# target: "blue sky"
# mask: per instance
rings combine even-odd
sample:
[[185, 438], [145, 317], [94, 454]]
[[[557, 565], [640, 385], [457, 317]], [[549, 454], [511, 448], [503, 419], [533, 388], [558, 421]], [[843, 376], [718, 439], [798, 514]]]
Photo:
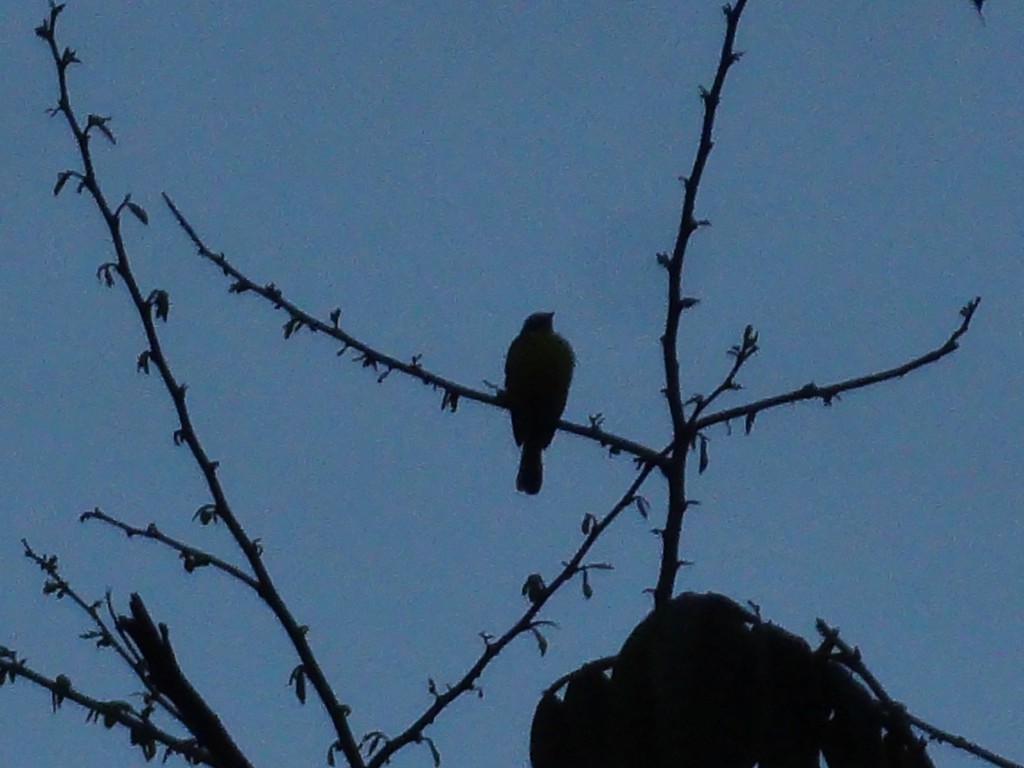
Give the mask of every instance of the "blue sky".
[[[577, 546], [582, 515], [606, 511], [632, 479], [632, 464], [564, 433], [547, 453], [544, 492], [530, 499], [513, 492], [517, 456], [505, 414], [466, 402], [453, 417], [427, 388], [395, 375], [380, 385], [320, 335], [281, 340], [282, 315], [252, 297], [227, 295], [224, 278], [199, 260], [159, 201], [166, 190], [213, 248], [323, 318], [336, 306], [354, 336], [471, 386], [500, 381], [505, 348], [528, 312], [551, 308], [580, 361], [565, 416], [580, 423], [600, 411], [609, 430], [661, 447], [668, 436], [658, 349], [665, 283], [654, 254], [671, 248], [701, 115], [697, 86], [710, 83], [723, 28], [719, 2], [619, 4], [121, 3], [71, 2], [59, 35], [86, 62], [71, 77], [78, 111], [112, 115], [118, 147], [94, 146], [103, 185], [114, 201], [127, 191], [150, 212], [150, 227], [127, 226], [129, 248], [143, 287], [168, 289], [173, 307], [162, 337], [207, 448], [248, 531], [263, 540], [268, 564], [353, 717], [353, 729], [398, 732], [429, 703], [425, 680], [455, 681], [479, 653], [478, 631], [502, 632], [525, 608], [518, 589], [529, 572], [551, 576]], [[983, 25], [966, 0], [784, 4], [752, 0], [737, 40], [746, 55], [730, 76], [697, 212], [714, 223], [693, 238], [684, 289], [703, 303], [684, 317], [680, 354], [686, 392], [711, 391], [729, 366], [725, 352], [751, 322], [762, 342], [729, 406], [814, 381], [825, 383], [893, 365], [943, 342], [972, 295], [984, 297], [973, 327], [956, 355], [902, 380], [846, 396], [832, 408], [803, 404], [760, 415], [752, 436], [711, 431], [711, 469], [690, 487], [701, 503], [687, 518], [679, 589], [715, 590], [762, 605], [763, 615], [811, 639], [816, 616], [839, 625], [892, 694], [917, 715], [1019, 760], [1024, 758], [1024, 448], [1024, 312], [1024, 131], [1024, 8], [992, 0]], [[169, 624], [182, 662], [257, 764], [318, 764], [331, 738], [318, 706], [299, 707], [285, 685], [295, 661], [267, 609], [217, 573], [184, 574], [172, 554], [75, 520], [93, 506], [137, 524], [150, 523], [237, 561], [224, 531], [192, 525], [192, 511], [209, 499], [185, 451], [172, 445], [173, 411], [157, 380], [134, 373], [143, 339], [122, 288], [104, 289], [94, 277], [110, 246], [95, 210], [70, 190], [53, 200], [55, 174], [76, 162], [68, 130], [43, 112], [57, 98], [51, 64], [32, 30], [46, 12], [43, 2], [0, 7], [0, 123], [5, 139], [0, 236], [2, 252], [0, 434], [2, 457], [0, 642], [101, 697], [124, 698], [137, 688], [112, 658], [77, 640], [84, 618], [40, 594], [41, 576], [21, 555], [20, 537], [61, 556], [65, 574], [87, 595], [142, 593], [154, 614]], [[484, 698], [461, 699], [431, 731], [447, 766], [526, 765], [528, 724], [540, 690], [580, 662], [611, 653], [648, 609], [658, 554], [650, 522], [624, 515], [593, 555], [616, 566], [596, 576], [592, 601], [570, 587], [550, 605], [547, 656], [528, 637], [512, 646], [483, 677]], [[73, 707], [51, 716], [48, 696], [23, 684], [0, 692], [0, 764], [139, 764], [125, 737], [83, 723]], [[429, 753], [409, 748], [394, 765], [429, 765]], [[655, 478], [645, 491], [657, 515], [665, 495]], [[936, 747], [939, 765], [966, 765], [968, 759]]]

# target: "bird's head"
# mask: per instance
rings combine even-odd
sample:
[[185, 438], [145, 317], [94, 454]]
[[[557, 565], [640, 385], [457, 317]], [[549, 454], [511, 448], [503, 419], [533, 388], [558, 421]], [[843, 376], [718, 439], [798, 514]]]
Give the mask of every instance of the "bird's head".
[[524, 322], [521, 333], [546, 332], [551, 332], [553, 329], [553, 322], [554, 312], [537, 312], [528, 316]]

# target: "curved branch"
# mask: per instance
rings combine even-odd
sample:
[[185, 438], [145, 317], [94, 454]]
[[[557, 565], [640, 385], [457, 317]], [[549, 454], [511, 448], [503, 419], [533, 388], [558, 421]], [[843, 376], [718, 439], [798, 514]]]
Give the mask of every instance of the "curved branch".
[[756, 415], [762, 411], [805, 400], [820, 399], [828, 406], [840, 394], [901, 377], [913, 371], [935, 362], [955, 352], [959, 347], [959, 340], [968, 330], [981, 299], [977, 296], [960, 309], [961, 323], [941, 345], [905, 363], [876, 373], [853, 378], [822, 386], [810, 383], [792, 391], [714, 413], [694, 421], [694, 428], [699, 431], [711, 426], [743, 417], [749, 426]]
[[556, 592], [575, 575], [583, 570], [580, 563], [601, 535], [625, 508], [638, 503], [638, 491], [656, 465], [650, 462], [644, 465], [631, 485], [612, 509], [599, 521], [591, 519], [584, 541], [551, 583], [545, 586], [538, 576], [536, 582], [531, 578], [528, 584], [537, 583], [537, 590], [528, 589], [531, 605], [518, 620], [502, 635], [496, 639], [487, 639], [484, 651], [459, 681], [441, 693], [436, 693], [433, 703], [402, 733], [386, 742], [369, 762], [367, 768], [379, 768], [388, 762], [390, 757], [405, 745], [420, 741], [426, 728], [433, 723], [443, 710], [464, 693], [474, 689], [476, 681], [487, 667], [509, 643], [522, 634], [536, 629], [539, 623], [536, 619], [537, 614]]
[[80, 514], [79, 521], [97, 520], [122, 531], [130, 538], [139, 537], [155, 541], [164, 545], [178, 553], [185, 565], [185, 569], [190, 572], [197, 568], [210, 565], [222, 571], [259, 593], [260, 587], [258, 582], [239, 568], [205, 551], [184, 543], [160, 531], [155, 523], [151, 523], [145, 528], [139, 528], [128, 524], [103, 512], [98, 508]]
[[904, 706], [892, 699], [878, 680], [865, 664], [859, 649], [851, 646], [842, 639], [838, 629], [831, 626], [819, 617], [814, 624], [827, 645], [838, 649], [839, 653], [833, 657], [861, 678], [882, 706], [887, 717], [898, 725], [903, 730], [905, 738], [911, 735], [910, 726], [916, 727], [927, 734], [931, 738], [967, 752], [1001, 768], [1024, 768], [1023, 766], [982, 747], [964, 738], [938, 728], [907, 712]]
[[[474, 389], [425, 369], [417, 356], [406, 362], [380, 351], [343, 330], [339, 325], [340, 310], [333, 310], [328, 323], [312, 315], [288, 299], [274, 283], [263, 285], [258, 284], [229, 262], [223, 253], [217, 253], [208, 248], [190, 223], [167, 194], [163, 192], [163, 199], [179, 225], [195, 246], [200, 256], [217, 266], [227, 276], [233, 279], [230, 291], [234, 293], [253, 293], [287, 313], [290, 318], [284, 326], [286, 338], [304, 327], [313, 332], [319, 332], [341, 343], [340, 355], [351, 349], [357, 353], [356, 361], [378, 373], [378, 381], [382, 381], [394, 370], [416, 379], [442, 393], [442, 407], [455, 412], [460, 400], [464, 399], [502, 408], [507, 408], [501, 392], [494, 394]], [[627, 453], [646, 462], [657, 462], [661, 460], [658, 453], [645, 445], [605, 431], [596, 424], [584, 425], [562, 420], [557, 429], [593, 440], [617, 453]]]

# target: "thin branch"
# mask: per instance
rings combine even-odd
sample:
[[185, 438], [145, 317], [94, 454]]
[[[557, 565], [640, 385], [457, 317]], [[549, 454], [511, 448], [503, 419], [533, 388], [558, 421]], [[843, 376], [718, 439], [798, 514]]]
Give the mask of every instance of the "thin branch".
[[155, 523], [151, 523], [145, 528], [139, 528], [126, 523], [103, 512], [98, 508], [80, 514], [80, 521], [97, 520], [122, 531], [130, 538], [138, 537], [156, 541], [177, 552], [187, 572], [191, 572], [197, 568], [205, 566], [212, 566], [226, 573], [259, 594], [260, 588], [258, 581], [237, 567], [205, 551], [180, 541], [160, 531]]
[[713, 144], [713, 130], [722, 91], [729, 69], [741, 56], [734, 50], [735, 34], [747, 0], [738, 0], [735, 6], [727, 5], [722, 8], [726, 19], [726, 28], [715, 78], [710, 90], [700, 93], [705, 107], [700, 139], [690, 174], [685, 180], [685, 191], [677, 237], [671, 256], [664, 261], [667, 270], [668, 296], [664, 333], [661, 338], [666, 396], [672, 421], [673, 447], [665, 471], [668, 487], [668, 508], [665, 527], [662, 531], [662, 554], [654, 595], [656, 607], [664, 605], [671, 599], [680, 563], [679, 550], [683, 519], [687, 506], [685, 483], [687, 454], [696, 432], [686, 418], [681, 391], [678, 356], [678, 334], [681, 315], [687, 304], [682, 295], [682, 273], [689, 239], [699, 226], [694, 214], [698, 190]]
[[881, 684], [864, 663], [859, 649], [851, 646], [842, 639], [838, 629], [831, 626], [819, 617], [816, 621], [816, 629], [826, 642], [840, 651], [834, 658], [852, 671], [861, 678], [881, 704], [887, 717], [902, 727], [909, 735], [909, 726], [913, 725], [929, 735], [933, 740], [943, 742], [974, 755], [1001, 768], [1024, 768], [1023, 766], [982, 747], [964, 738], [938, 728], [907, 712], [904, 706], [892, 699]]
[[965, 751], [1002, 768], [1024, 768], [1022, 764], [1016, 763], [989, 750], [965, 738], [940, 729], [909, 713], [905, 713], [907, 720], [930, 737], [933, 741], [945, 743], [955, 748]]
[[402, 733], [387, 741], [368, 763], [368, 768], [381, 768], [394, 753], [404, 746], [421, 740], [425, 729], [458, 697], [475, 688], [475, 683], [486, 668], [501, 652], [506, 646], [523, 633], [535, 630], [539, 625], [536, 616], [553, 595], [576, 574], [580, 572], [583, 559], [603, 533], [624, 509], [638, 503], [637, 493], [654, 468], [655, 464], [645, 464], [631, 485], [612, 509], [600, 521], [592, 520], [583, 541], [575, 553], [550, 584], [543, 586], [542, 582], [536, 582], [537, 589], [528, 593], [532, 604], [505, 633], [496, 639], [487, 639], [484, 651], [459, 681], [441, 693], [437, 693], [431, 705]]
[[[223, 253], [214, 252], [206, 245], [191, 224], [169, 196], [163, 192], [163, 199], [179, 225], [195, 246], [200, 256], [219, 267], [224, 274], [234, 280], [229, 290], [233, 293], [253, 293], [289, 315], [289, 319], [284, 326], [287, 337], [302, 328], [321, 333], [341, 344], [340, 355], [350, 349], [357, 353], [356, 362], [378, 373], [378, 381], [383, 381], [393, 370], [408, 376], [443, 393], [442, 407], [455, 411], [460, 400], [464, 399], [502, 408], [507, 408], [501, 393], [494, 394], [474, 389], [432, 372], [423, 367], [418, 356], [408, 363], [385, 353], [356, 338], [340, 327], [340, 310], [334, 310], [328, 322], [311, 315], [286, 297], [274, 283], [263, 285], [258, 284], [229, 262]], [[595, 424], [586, 425], [560, 420], [558, 429], [593, 440], [617, 453], [625, 453], [647, 462], [661, 461], [658, 453], [645, 445], [605, 431]]]
[[[159, 691], [149, 683], [145, 675], [145, 665], [142, 659], [125, 639], [115, 623], [116, 634], [105, 622], [100, 612], [101, 601], [87, 602], [61, 574], [57, 556], [40, 554], [34, 551], [26, 539], [21, 539], [25, 556], [34, 562], [48, 576], [43, 588], [44, 594], [51, 595], [59, 599], [69, 598], [73, 604], [89, 617], [96, 629], [82, 634], [82, 639], [95, 641], [98, 648], [111, 648], [131, 670], [137, 679], [146, 687], [153, 702], [159, 705], [174, 719], [181, 721], [180, 715], [172, 701], [161, 695]], [[110, 607], [109, 593], [105, 604]]]
[[733, 408], [716, 412], [695, 421], [693, 426], [699, 431], [714, 425], [740, 418], [751, 419], [762, 411], [805, 400], [821, 399], [828, 406], [840, 394], [901, 377], [913, 371], [935, 362], [955, 352], [959, 347], [959, 340], [969, 329], [971, 321], [980, 302], [980, 297], [976, 297], [960, 309], [961, 322], [944, 343], [932, 350], [903, 364], [875, 373], [821, 386], [810, 383], [798, 389]]
[[[259, 592], [286, 632], [301, 661], [306, 676], [311, 681], [333, 724], [340, 747], [352, 768], [363, 768], [364, 764], [348, 722], [348, 709], [337, 699], [307, 641], [305, 629], [295, 619], [281, 597], [262, 560], [259, 546], [247, 534], [231, 508], [217, 474], [218, 465], [206, 454], [191, 419], [185, 400], [186, 387], [174, 377], [157, 333], [155, 319], [167, 320], [169, 301], [165, 292], [156, 290], [144, 296], [131, 267], [121, 230], [120, 212], [127, 210], [145, 224], [148, 218], [143, 210], [127, 197], [116, 209], [112, 209], [102, 191], [96, 175], [89, 145], [89, 131], [95, 127], [109, 137], [108, 118], [91, 117], [84, 130], [71, 107], [66, 70], [79, 60], [70, 49], [60, 52], [57, 46], [55, 32], [56, 19], [63, 6], [53, 6], [48, 20], [36, 28], [36, 34], [47, 42], [57, 71], [60, 95], [57, 107], [52, 110], [51, 114], [63, 114], [76, 142], [85, 172], [74, 172], [81, 188], [89, 192], [101, 213], [108, 228], [117, 257], [115, 264], [102, 266], [100, 272], [109, 285], [113, 283], [112, 270], [121, 278], [127, 288], [146, 335], [148, 347], [140, 358], [140, 367], [144, 359], [146, 371], [151, 363], [156, 367], [175, 408], [180, 426], [175, 435], [176, 443], [187, 445], [203, 476], [212, 497], [216, 514], [226, 525], [248, 561], [260, 586]], [[59, 182], [54, 192], [61, 191]]]
[[33, 669], [23, 660], [19, 660], [11, 649], [0, 647], [0, 685], [13, 682], [21, 677], [50, 692], [53, 711], [59, 709], [65, 701], [70, 701], [89, 711], [89, 720], [101, 721], [108, 729], [117, 724], [130, 730], [132, 744], [139, 745], [148, 761], [156, 755], [156, 743], [164, 745], [170, 753], [178, 753], [194, 764], [200, 763], [221, 768], [210, 753], [193, 739], [178, 738], [157, 727], [148, 717], [134, 709], [128, 702], [119, 700], [102, 700], [88, 695], [74, 688], [69, 678], [63, 675], [51, 678]]
[[741, 344], [735, 345], [728, 352], [733, 358], [733, 363], [724, 379], [707, 397], [694, 397], [694, 408], [689, 417], [690, 422], [696, 422], [701, 414], [726, 392], [741, 389], [735, 378], [743, 366], [759, 349], [757, 345], [758, 335], [751, 325], [747, 325], [744, 331]]

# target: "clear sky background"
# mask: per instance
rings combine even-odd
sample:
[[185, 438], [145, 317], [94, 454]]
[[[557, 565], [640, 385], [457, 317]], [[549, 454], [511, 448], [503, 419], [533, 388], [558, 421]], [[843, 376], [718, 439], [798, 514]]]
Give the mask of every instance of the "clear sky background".
[[[544, 491], [534, 499], [513, 492], [517, 456], [505, 413], [470, 403], [443, 414], [438, 394], [396, 374], [380, 385], [320, 335], [281, 340], [284, 317], [253, 297], [228, 295], [225, 278], [198, 258], [159, 200], [168, 191], [211, 246], [322, 318], [338, 305], [345, 329], [381, 349], [474, 387], [501, 380], [505, 349], [529, 311], [551, 308], [580, 361], [566, 416], [579, 423], [600, 411], [608, 429], [660, 448], [669, 437], [659, 352], [666, 282], [654, 254], [671, 248], [701, 119], [698, 85], [710, 84], [724, 27], [719, 0], [639, 3], [71, 2], [58, 34], [85, 62], [71, 74], [78, 112], [112, 115], [117, 148], [93, 142], [102, 182], [112, 201], [128, 192], [150, 212], [151, 226], [125, 225], [142, 287], [168, 289], [173, 306], [162, 336], [204, 442], [249, 533], [262, 539], [268, 564], [344, 702], [353, 708], [353, 730], [399, 732], [429, 703], [426, 680], [456, 681], [481, 650], [477, 632], [502, 633], [525, 607], [518, 588], [531, 571], [551, 577], [579, 544], [582, 515], [604, 513], [634, 477], [632, 464], [578, 438], [560, 434], [547, 454]], [[825, 407], [810, 403], [760, 415], [753, 435], [711, 431], [711, 468], [690, 487], [702, 504], [687, 515], [679, 590], [717, 590], [761, 605], [764, 616], [812, 640], [816, 616], [838, 625], [894, 696], [918, 716], [1024, 760], [1024, 314], [1024, 4], [991, 0], [983, 24], [967, 0], [788, 3], [752, 0], [737, 39], [745, 56], [729, 78], [697, 214], [714, 222], [692, 239], [684, 289], [703, 303], [685, 316], [680, 349], [685, 391], [711, 391], [748, 322], [761, 332], [761, 348], [728, 404], [886, 368], [940, 344], [959, 322], [958, 309], [975, 294], [984, 299], [961, 351], [932, 367]], [[296, 661], [268, 611], [241, 587], [210, 570], [186, 576], [171, 553], [76, 518], [95, 506], [140, 526], [150, 522], [238, 562], [225, 531], [189, 522], [208, 495], [185, 449], [172, 446], [173, 410], [158, 380], [134, 372], [144, 338], [122, 287], [102, 288], [94, 272], [112, 253], [96, 209], [70, 189], [53, 199], [56, 172], [78, 164], [66, 126], [43, 113], [57, 98], [47, 49], [31, 32], [47, 12], [43, 1], [0, 4], [0, 128], [4, 137], [0, 181], [0, 486], [0, 643], [99, 697], [125, 698], [139, 687], [112, 657], [75, 638], [87, 625], [71, 606], [41, 596], [42, 575], [21, 555], [20, 538], [61, 557], [65, 575], [87, 596], [142, 594], [156, 617], [169, 624], [181, 661], [257, 765], [321, 765], [332, 733], [317, 703], [300, 707], [285, 684]], [[650, 605], [665, 487], [656, 477], [645, 488], [656, 517], [623, 516], [592, 555], [616, 568], [596, 575], [591, 601], [574, 584], [550, 604], [547, 656], [527, 636], [509, 648], [482, 678], [484, 697], [459, 700], [430, 731], [449, 767], [526, 765], [529, 720], [541, 689], [583, 661], [614, 652]], [[23, 682], [0, 691], [0, 765], [141, 765], [125, 735], [88, 724], [73, 706], [51, 715], [48, 695]], [[408, 748], [395, 766], [430, 765], [426, 749]], [[966, 766], [969, 759], [936, 747], [939, 766]]]

